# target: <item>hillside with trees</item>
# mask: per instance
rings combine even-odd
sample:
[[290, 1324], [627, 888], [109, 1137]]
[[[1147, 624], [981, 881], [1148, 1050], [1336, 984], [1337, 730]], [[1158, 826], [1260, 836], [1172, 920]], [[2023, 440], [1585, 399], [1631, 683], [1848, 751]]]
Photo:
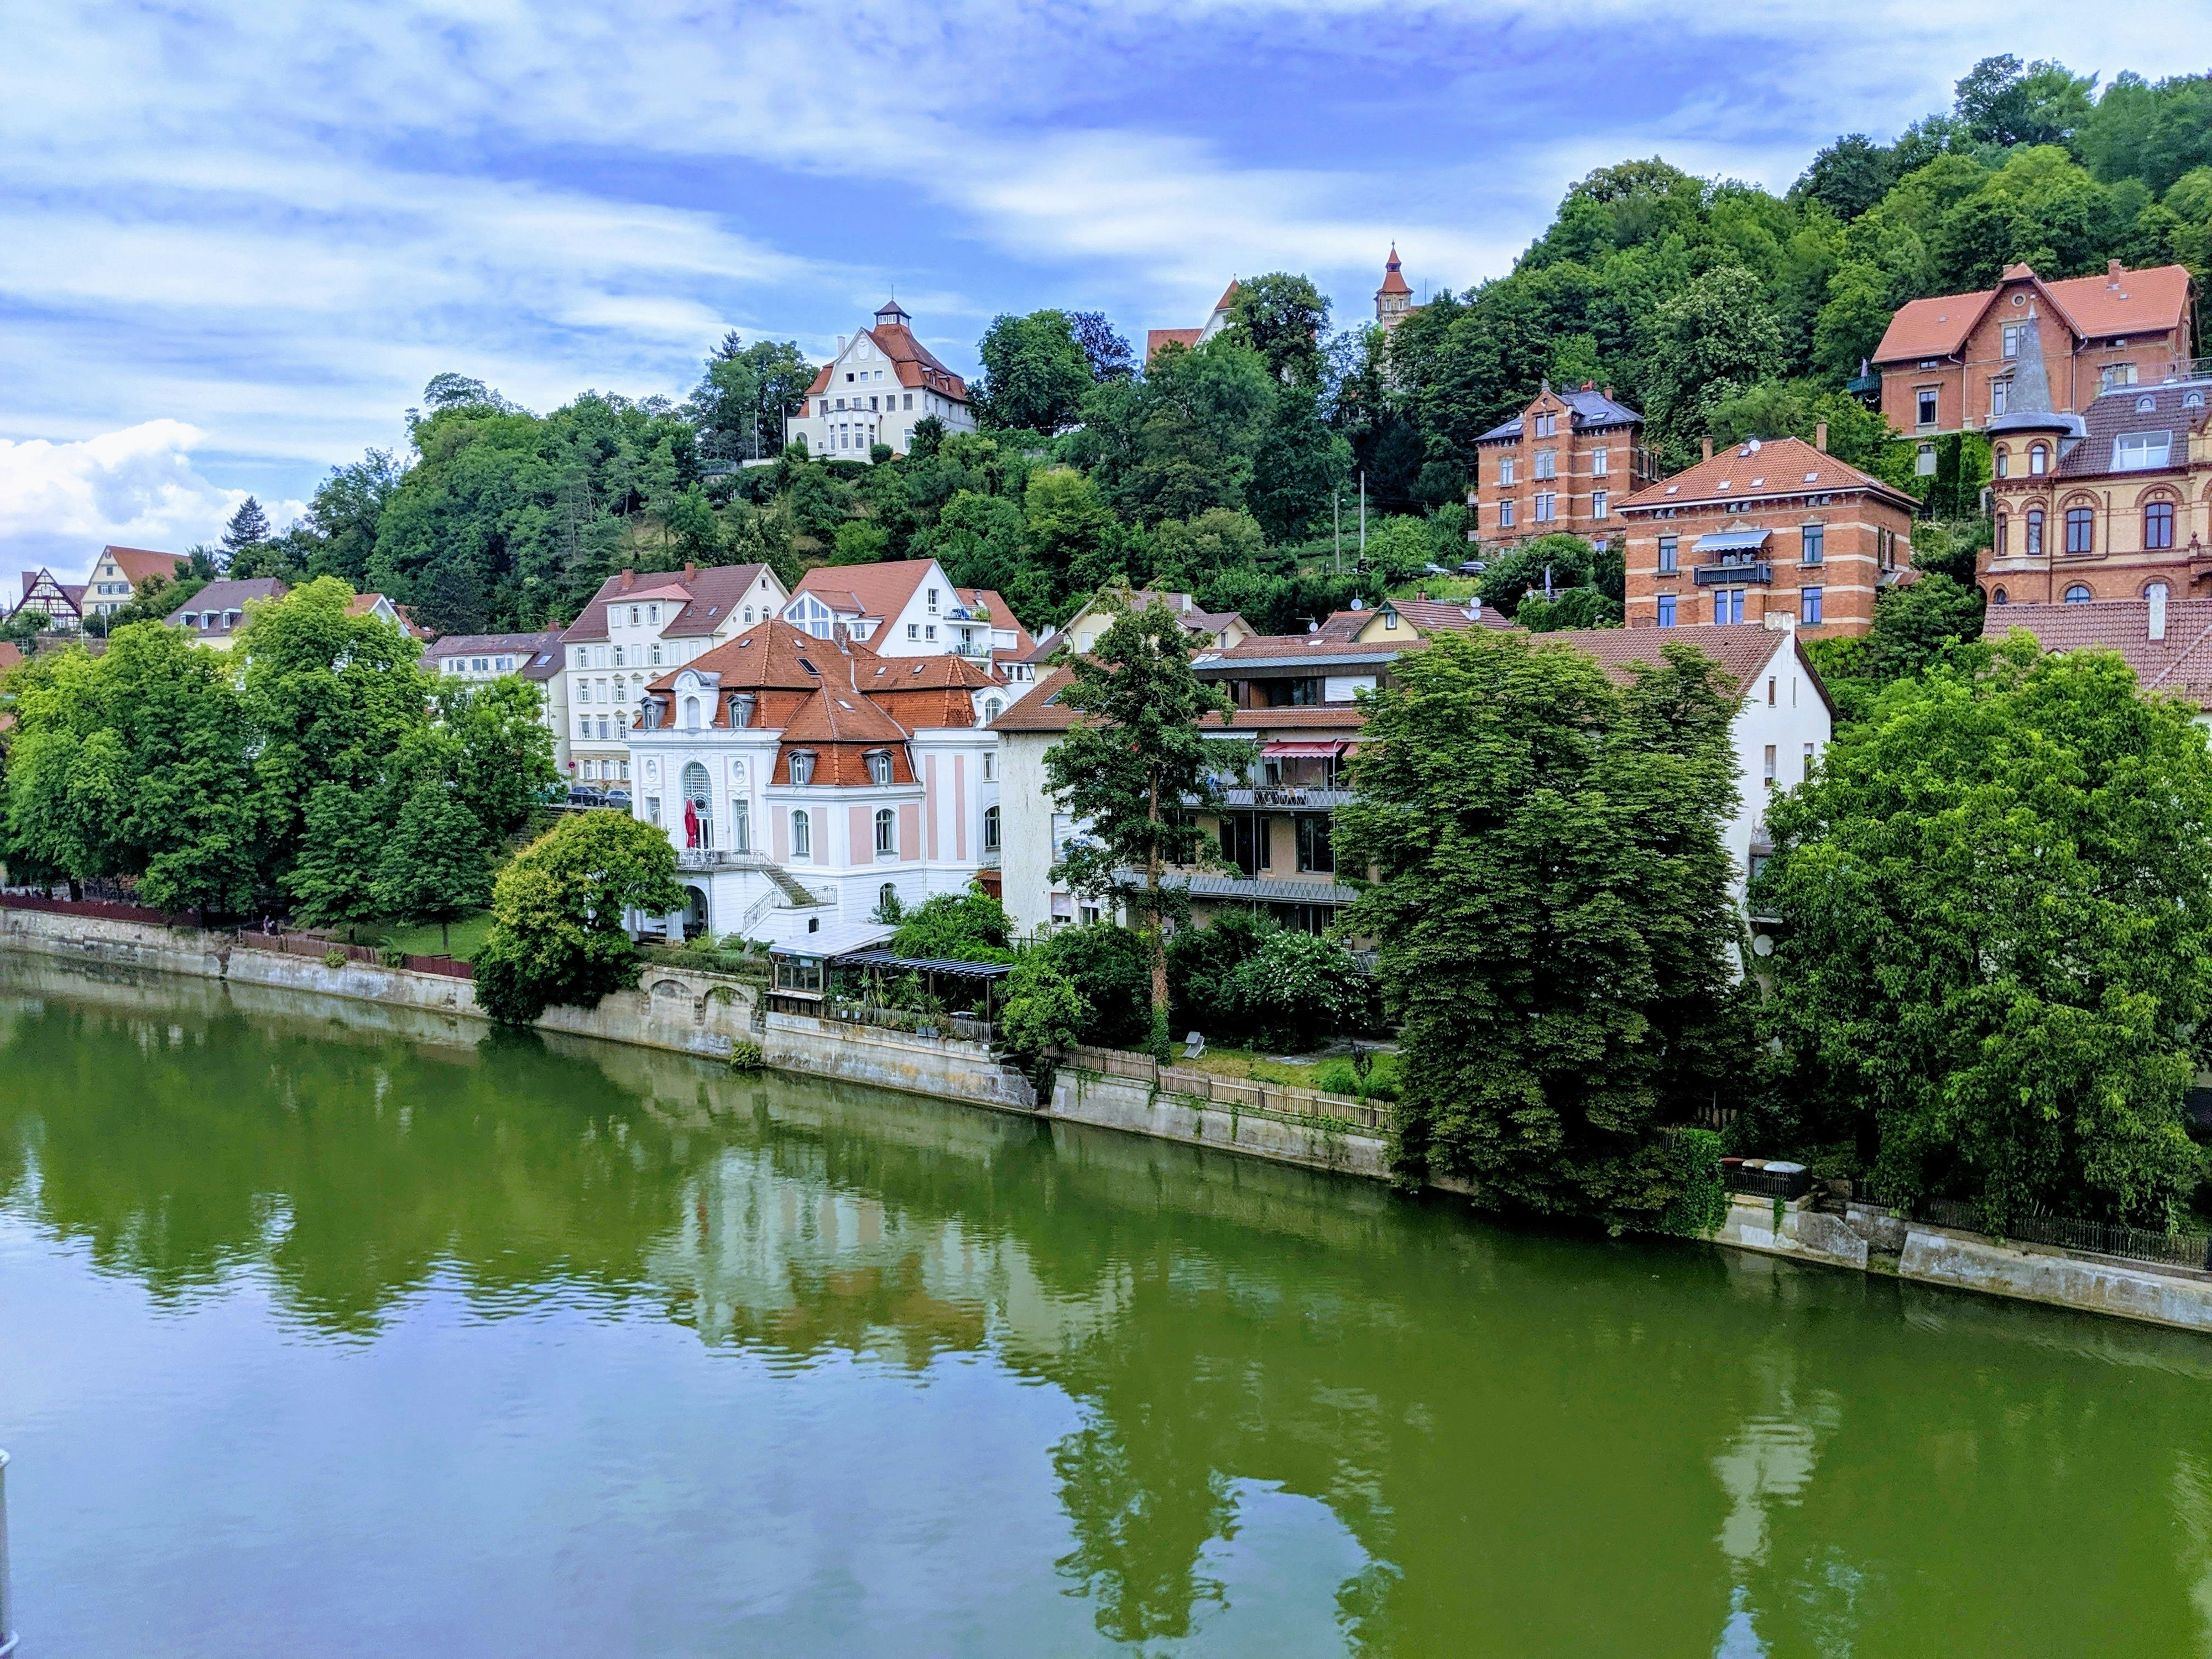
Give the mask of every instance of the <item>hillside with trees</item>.
[[[1462, 293], [1439, 292], [1387, 338], [1370, 325], [1332, 331], [1329, 303], [1304, 276], [1278, 271], [1243, 281], [1229, 329], [1196, 349], [1171, 346], [1139, 370], [1127, 342], [1099, 313], [1053, 309], [995, 319], [979, 343], [975, 403], [983, 431], [954, 435], [923, 422], [910, 455], [876, 466], [777, 449], [775, 435], [814, 372], [794, 343], [725, 337], [685, 401], [589, 392], [542, 416], [460, 374], [437, 376], [410, 416], [408, 455], [374, 451], [327, 477], [301, 522], [282, 532], [249, 524], [214, 556], [238, 574], [333, 575], [386, 592], [445, 630], [565, 623], [611, 571], [764, 560], [791, 580], [807, 565], [936, 554], [959, 582], [996, 587], [1033, 629], [1057, 622], [1107, 578], [1184, 586], [1267, 629], [1286, 629], [1464, 556], [1462, 502], [1480, 433], [1514, 413], [1541, 381], [1606, 384], [1648, 416], [1647, 440], [1670, 467], [1693, 457], [1702, 437], [1808, 435], [1825, 418], [1838, 453], [1911, 488], [1945, 517], [1972, 517], [1981, 478], [1965, 445], [1934, 481], [1916, 478], [1881, 420], [1844, 391], [1904, 301], [1986, 284], [2014, 260], [2059, 278], [2123, 262], [2212, 266], [2212, 76], [2081, 77], [2059, 64], [1991, 57], [1957, 82], [1954, 103], [1887, 142], [1850, 132], [1822, 147], [1786, 192], [1689, 173], [1656, 157], [1601, 167], [1569, 189], [1553, 222], [1505, 275]], [[1352, 507], [1357, 472], [1365, 476], [1370, 517], [1366, 569], [1336, 568], [1334, 507]], [[1976, 532], [1965, 523], [1930, 538], [1951, 574], [1970, 575]]]

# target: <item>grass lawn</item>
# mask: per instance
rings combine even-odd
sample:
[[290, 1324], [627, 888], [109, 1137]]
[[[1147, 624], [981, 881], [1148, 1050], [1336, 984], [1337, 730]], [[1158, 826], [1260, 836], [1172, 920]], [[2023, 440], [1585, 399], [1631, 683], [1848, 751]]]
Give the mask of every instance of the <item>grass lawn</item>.
[[1424, 594], [1431, 601], [1462, 603], [1477, 596], [1480, 579], [1470, 577], [1425, 575], [1413, 579], [1389, 590], [1389, 597], [1395, 599], [1413, 599]]
[[[1281, 1055], [1231, 1047], [1208, 1047], [1206, 1053], [1195, 1061], [1182, 1060], [1179, 1044], [1171, 1052], [1170, 1065], [1190, 1066], [1224, 1076], [1285, 1086], [1356, 1092], [1349, 1073], [1349, 1061], [1345, 1056]], [[1400, 1060], [1395, 1052], [1376, 1052], [1371, 1076], [1375, 1082], [1395, 1082]], [[1335, 1073], [1324, 1080], [1324, 1070]]]
[[[432, 956], [447, 953], [438, 923], [400, 927], [381, 922], [368, 922], [347, 931], [354, 942], [395, 947], [412, 955]], [[489, 909], [470, 914], [454, 921], [450, 927], [450, 954], [459, 960], [471, 961], [484, 942], [492, 921]]]

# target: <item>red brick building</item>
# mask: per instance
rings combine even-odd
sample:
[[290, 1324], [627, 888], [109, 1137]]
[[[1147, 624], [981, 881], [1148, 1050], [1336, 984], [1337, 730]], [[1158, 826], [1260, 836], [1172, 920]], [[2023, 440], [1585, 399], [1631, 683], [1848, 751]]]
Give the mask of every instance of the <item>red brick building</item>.
[[1729, 623], [1791, 625], [1813, 636], [1864, 634], [1871, 626], [1875, 595], [1910, 568], [1913, 499], [1825, 453], [1825, 427], [1815, 444], [1792, 438], [1730, 447], [1664, 481], [1644, 488], [1620, 505], [1626, 528], [1626, 624], [1631, 629]]
[[2024, 338], [2033, 331], [2048, 368], [2051, 407], [2063, 412], [2080, 411], [2108, 388], [2154, 385], [2187, 375], [2191, 364], [2194, 291], [2189, 270], [2179, 264], [2130, 270], [2113, 259], [2102, 274], [2047, 282], [2025, 264], [2008, 267], [1993, 289], [1912, 301], [1896, 312], [1872, 361], [1881, 381], [1881, 409], [1896, 431], [1928, 440], [1963, 430], [1979, 430], [2017, 406], [2014, 388]]
[[1640, 441], [1642, 416], [1592, 383], [1564, 392], [1553, 391], [1547, 380], [1521, 415], [1486, 432], [1478, 441], [1478, 462], [1468, 492], [1469, 540], [1500, 548], [1545, 534], [1570, 533], [1585, 537], [1601, 548], [1625, 529], [1620, 506], [1629, 495], [1652, 481], [1656, 472]]

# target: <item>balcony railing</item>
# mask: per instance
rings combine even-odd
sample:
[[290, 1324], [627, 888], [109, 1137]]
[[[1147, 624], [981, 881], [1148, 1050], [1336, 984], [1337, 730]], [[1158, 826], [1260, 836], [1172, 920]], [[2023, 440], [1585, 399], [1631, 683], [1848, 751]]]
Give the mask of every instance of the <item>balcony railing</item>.
[[1297, 809], [1326, 811], [1354, 800], [1354, 793], [1347, 789], [1297, 785], [1263, 785], [1254, 787], [1223, 789], [1220, 793], [1224, 805], [1233, 809]]
[[1743, 584], [1771, 584], [1774, 567], [1769, 561], [1720, 560], [1693, 568], [1693, 582], [1699, 586]]

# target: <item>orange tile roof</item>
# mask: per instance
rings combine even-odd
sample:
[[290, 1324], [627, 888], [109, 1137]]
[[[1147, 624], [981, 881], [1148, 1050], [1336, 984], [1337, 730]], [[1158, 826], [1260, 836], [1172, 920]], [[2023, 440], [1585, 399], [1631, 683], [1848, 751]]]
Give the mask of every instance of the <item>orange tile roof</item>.
[[639, 602], [648, 599], [679, 603], [684, 606], [663, 629], [664, 636], [708, 637], [727, 623], [730, 610], [742, 599], [766, 567], [758, 563], [702, 568], [687, 566], [684, 571], [641, 574], [629, 570], [608, 578], [562, 636], [567, 642], [607, 638], [606, 607], [611, 604]]
[[1890, 485], [1795, 437], [1760, 441], [1755, 452], [1737, 445], [1631, 495], [1619, 505], [1623, 512], [1706, 501], [1746, 501], [1771, 496], [1844, 490], [1872, 490], [1911, 510], [1917, 504]]
[[1413, 291], [1402, 275], [1401, 261], [1394, 242], [1386, 262], [1386, 276], [1378, 292], [1378, 297], [1384, 295], [1408, 295]]
[[[2003, 283], [2029, 280], [2049, 298], [2057, 313], [2080, 337], [2166, 331], [2178, 327], [2188, 311], [2191, 280], [2186, 266], [2176, 264], [2119, 271], [2117, 283], [2110, 271], [2046, 283], [2025, 264], [2010, 267], [2003, 274]], [[1895, 313], [1872, 360], [1880, 363], [1955, 354], [1999, 293], [1999, 289], [1910, 301]]]
[[840, 613], [888, 621], [904, 609], [936, 562], [924, 558], [857, 565], [818, 566], [805, 572], [793, 592], [794, 596], [811, 592]]
[[1147, 363], [1165, 343], [1175, 343], [1194, 349], [1198, 343], [1203, 328], [1164, 328], [1147, 330], [1146, 359]]
[[2204, 708], [2212, 709], [2212, 599], [2170, 599], [2166, 607], [2165, 639], [2154, 641], [2148, 637], [2149, 603], [2146, 600], [1991, 605], [1985, 611], [1984, 638], [2000, 641], [2017, 628], [2030, 633], [2046, 653], [2104, 648], [2117, 652], [2130, 665], [2146, 690], [2175, 693]]
[[102, 548], [102, 556], [111, 559], [133, 586], [150, 575], [157, 575], [174, 580], [179, 569], [189, 562], [187, 556], [155, 550], [111, 545]]

